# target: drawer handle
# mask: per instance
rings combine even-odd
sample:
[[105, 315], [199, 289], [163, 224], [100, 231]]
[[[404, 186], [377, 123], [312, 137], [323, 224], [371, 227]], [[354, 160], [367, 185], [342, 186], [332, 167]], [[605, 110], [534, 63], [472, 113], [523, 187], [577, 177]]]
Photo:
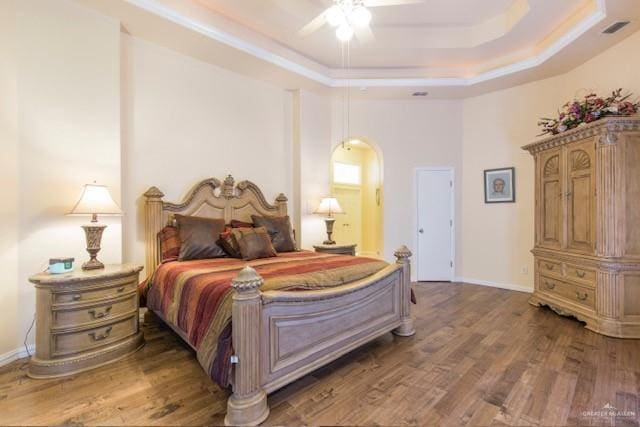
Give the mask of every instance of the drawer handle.
[[125, 289], [124, 285], [123, 287], [118, 288], [117, 291], [118, 293], [122, 293]]
[[545, 286], [549, 289], [551, 290], [555, 288], [555, 283], [550, 282], [546, 282], [545, 280]]
[[90, 332], [89, 335], [94, 341], [100, 341], [105, 339], [109, 337], [112, 330], [112, 326], [109, 326], [102, 334], [98, 334], [95, 332]]
[[580, 278], [584, 278], [586, 274], [586, 272], [578, 270], [575, 270], [576, 275]]
[[555, 265], [547, 263], [545, 263], [546, 268], [549, 270], [554, 270]]
[[586, 300], [588, 298], [588, 294], [586, 293], [582, 293], [578, 291], [576, 293], [577, 298], [582, 301]]
[[72, 297], [73, 301], [79, 301], [81, 298], [81, 294], [73, 294]]
[[108, 306], [102, 311], [98, 311], [95, 309], [88, 310], [88, 313], [92, 315], [93, 319], [98, 319], [102, 318], [106, 316], [111, 312], [112, 306]]

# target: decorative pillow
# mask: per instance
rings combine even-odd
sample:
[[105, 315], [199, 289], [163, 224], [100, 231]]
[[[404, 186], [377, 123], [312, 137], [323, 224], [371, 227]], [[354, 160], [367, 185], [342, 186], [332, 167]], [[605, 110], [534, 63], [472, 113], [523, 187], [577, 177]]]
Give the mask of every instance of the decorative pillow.
[[258, 227], [254, 228], [238, 228], [232, 229], [232, 236], [238, 244], [242, 259], [247, 260], [251, 260], [261, 258], [276, 257], [277, 253], [272, 244], [266, 228], [262, 227]]
[[226, 226], [225, 230], [221, 233], [218, 241], [218, 245], [222, 247], [227, 254], [231, 257], [236, 258], [242, 258], [239, 246], [232, 233], [232, 227]]
[[225, 229], [224, 219], [214, 219], [192, 216], [176, 215], [176, 219], [181, 243], [178, 259], [180, 261], [198, 259], [226, 257], [226, 252], [217, 243], [220, 235]]
[[232, 228], [253, 228], [255, 224], [248, 222], [236, 220], [234, 219], [233, 221], [232, 219], [230, 224]]
[[178, 230], [175, 226], [165, 226], [158, 234], [160, 240], [161, 252], [161, 263], [178, 260], [181, 246], [181, 243]]
[[289, 252], [296, 251], [296, 246], [290, 221], [289, 216], [280, 217], [272, 216], [260, 216], [252, 215], [252, 219], [255, 227], [265, 227], [270, 235], [273, 246], [277, 252]]

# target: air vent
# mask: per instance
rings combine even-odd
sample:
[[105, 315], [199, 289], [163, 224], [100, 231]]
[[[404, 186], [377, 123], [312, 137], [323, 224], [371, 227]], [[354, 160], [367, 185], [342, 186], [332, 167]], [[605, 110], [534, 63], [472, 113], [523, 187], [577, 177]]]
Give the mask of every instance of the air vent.
[[630, 21], [617, 21], [612, 24], [602, 31], [603, 34], [613, 34], [617, 32], [624, 27], [630, 23]]
[[414, 97], [424, 97], [428, 95], [428, 92], [415, 92], [411, 95]]

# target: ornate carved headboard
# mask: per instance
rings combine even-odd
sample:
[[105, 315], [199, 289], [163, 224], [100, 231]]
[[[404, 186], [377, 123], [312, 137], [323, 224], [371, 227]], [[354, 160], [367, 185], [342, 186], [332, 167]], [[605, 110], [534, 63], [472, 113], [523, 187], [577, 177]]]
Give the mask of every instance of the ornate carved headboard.
[[144, 194], [146, 200], [145, 209], [145, 224], [146, 255], [145, 266], [147, 275], [151, 274], [160, 262], [160, 249], [158, 234], [161, 229], [172, 222], [175, 214], [190, 215], [212, 218], [223, 218], [227, 224], [232, 220], [251, 221], [251, 215], [260, 215], [283, 216], [287, 215], [287, 197], [280, 192], [273, 205], [267, 202], [261, 190], [253, 183], [249, 181], [241, 181], [236, 185], [233, 177], [229, 174], [222, 183], [216, 178], [207, 179], [194, 186], [180, 203], [167, 202], [163, 201], [164, 194], [156, 187], [149, 188]]

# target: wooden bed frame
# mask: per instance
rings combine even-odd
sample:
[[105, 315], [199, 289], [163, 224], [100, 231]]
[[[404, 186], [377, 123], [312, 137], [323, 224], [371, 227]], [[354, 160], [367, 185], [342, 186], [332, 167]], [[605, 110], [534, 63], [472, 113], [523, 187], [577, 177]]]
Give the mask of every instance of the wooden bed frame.
[[[225, 423], [229, 425], [257, 425], [266, 419], [269, 413], [267, 395], [373, 339], [390, 331], [399, 336], [412, 336], [415, 332], [410, 314], [410, 251], [404, 245], [394, 253], [397, 261], [373, 276], [338, 287], [319, 290], [294, 292], [276, 291], [260, 292], [263, 281], [253, 268], [247, 266], [231, 281], [234, 291], [232, 308], [233, 370], [231, 378], [233, 393], [228, 399]], [[146, 199], [146, 273], [152, 273], [160, 262], [159, 230], [172, 221], [175, 214], [192, 215], [233, 220], [251, 221], [251, 214], [282, 216], [287, 215], [287, 198], [281, 193], [273, 205], [268, 203], [259, 188], [248, 180], [236, 184], [230, 174], [222, 183], [215, 178], [204, 180], [195, 186], [181, 203], [163, 202], [163, 192], [152, 186], [144, 195]]]

